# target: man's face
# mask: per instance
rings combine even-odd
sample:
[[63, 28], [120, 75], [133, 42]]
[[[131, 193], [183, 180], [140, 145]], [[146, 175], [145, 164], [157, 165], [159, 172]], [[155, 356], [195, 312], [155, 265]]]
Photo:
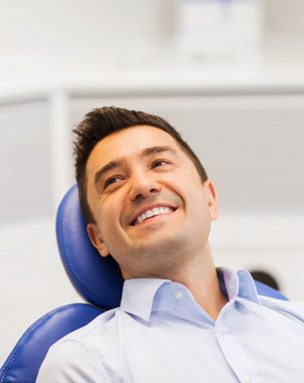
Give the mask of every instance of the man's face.
[[86, 165], [88, 203], [97, 223], [88, 225], [88, 232], [91, 240], [103, 257], [110, 253], [119, 264], [125, 278], [131, 277], [160, 276], [168, 269], [172, 269], [190, 257], [204, 251], [207, 246], [211, 220], [217, 218], [217, 208], [214, 189], [210, 180], [203, 184], [193, 163], [172, 137], [160, 129], [149, 126], [136, 126], [111, 134], [100, 141], [91, 152]]

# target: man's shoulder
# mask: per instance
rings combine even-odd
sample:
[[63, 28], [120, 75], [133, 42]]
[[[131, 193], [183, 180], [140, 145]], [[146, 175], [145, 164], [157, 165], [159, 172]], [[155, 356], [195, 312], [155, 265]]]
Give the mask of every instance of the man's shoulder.
[[271, 309], [288, 315], [295, 318], [299, 319], [304, 322], [304, 303], [300, 302], [290, 301], [277, 299], [275, 298], [263, 296], [260, 295], [259, 298], [262, 305], [267, 307]]
[[[115, 351], [115, 338], [117, 338], [117, 327], [115, 324], [119, 316], [119, 309], [114, 309], [102, 313], [85, 326], [68, 334], [51, 346], [40, 369], [37, 382], [48, 383], [54, 381], [66, 381], [67, 375], [71, 381], [78, 381], [79, 375], [87, 377], [87, 380], [79, 380], [80, 381], [92, 381], [101, 382], [108, 381], [107, 379], [103, 380], [102, 377], [106, 375], [101, 362], [110, 348], [114, 358], [117, 353]], [[56, 377], [57, 380], [51, 380]]]
[[68, 342], [72, 342], [84, 344], [89, 343], [92, 339], [95, 343], [97, 337], [101, 336], [105, 337], [107, 334], [112, 332], [118, 319], [119, 315], [119, 308], [115, 308], [104, 312], [99, 315], [90, 322], [84, 326], [68, 334], [55, 343], [55, 346], [58, 345], [64, 344]]

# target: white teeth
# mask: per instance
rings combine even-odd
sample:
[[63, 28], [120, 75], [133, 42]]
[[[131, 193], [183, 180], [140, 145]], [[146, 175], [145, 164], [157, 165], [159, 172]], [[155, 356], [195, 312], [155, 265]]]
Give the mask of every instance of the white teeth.
[[161, 214], [160, 211], [160, 209], [158, 208], [153, 208], [152, 213], [153, 211], [153, 215], [157, 215]]
[[149, 218], [153, 216], [154, 214], [154, 208], [153, 211], [150, 210], [145, 213], [146, 217]]
[[150, 209], [143, 213], [139, 216], [137, 218], [135, 221], [135, 224], [141, 223], [143, 221], [148, 218], [159, 215], [168, 213], [173, 211], [173, 209], [168, 207], [155, 207], [157, 208]]

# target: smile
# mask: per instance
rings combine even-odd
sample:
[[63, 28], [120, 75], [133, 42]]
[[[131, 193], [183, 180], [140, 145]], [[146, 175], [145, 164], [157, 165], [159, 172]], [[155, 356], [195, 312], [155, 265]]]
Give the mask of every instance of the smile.
[[174, 211], [174, 209], [166, 206], [161, 206], [150, 209], [144, 212], [137, 217], [134, 222], [133, 225], [136, 225], [141, 223], [147, 219], [150, 218], [157, 216], [166, 214], [170, 213]]

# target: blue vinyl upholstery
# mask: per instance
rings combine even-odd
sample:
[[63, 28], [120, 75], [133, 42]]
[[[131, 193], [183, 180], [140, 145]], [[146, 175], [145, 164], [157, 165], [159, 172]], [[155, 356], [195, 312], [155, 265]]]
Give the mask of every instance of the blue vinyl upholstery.
[[78, 303], [60, 307], [46, 314], [31, 325], [22, 336], [10, 354], [0, 371], [0, 383], [34, 383], [36, 379], [40, 366], [50, 346], [67, 334], [87, 324], [103, 311], [87, 304]]
[[63, 199], [59, 207], [57, 217], [56, 231], [59, 250], [65, 269], [72, 283], [78, 292], [89, 302], [97, 306], [108, 309], [119, 306], [121, 295], [123, 282], [118, 265], [111, 256], [104, 258], [99, 255], [97, 251], [91, 244], [87, 234], [85, 221], [80, 210], [77, 188], [75, 184], [67, 193]]
[[[102, 258], [91, 244], [86, 232], [86, 226], [80, 210], [77, 187], [74, 185], [67, 193], [60, 204], [57, 216], [56, 231], [59, 250], [65, 269], [72, 283], [76, 289], [90, 304], [73, 304], [60, 307], [50, 312], [39, 319], [28, 329], [20, 339], [7, 359], [0, 371], [0, 383], [34, 383], [40, 366], [50, 346], [65, 335], [85, 325], [105, 310], [119, 306], [123, 282], [117, 263], [110, 257]], [[286, 299], [283, 294], [259, 282], [255, 282], [259, 294], [281, 299]]]

